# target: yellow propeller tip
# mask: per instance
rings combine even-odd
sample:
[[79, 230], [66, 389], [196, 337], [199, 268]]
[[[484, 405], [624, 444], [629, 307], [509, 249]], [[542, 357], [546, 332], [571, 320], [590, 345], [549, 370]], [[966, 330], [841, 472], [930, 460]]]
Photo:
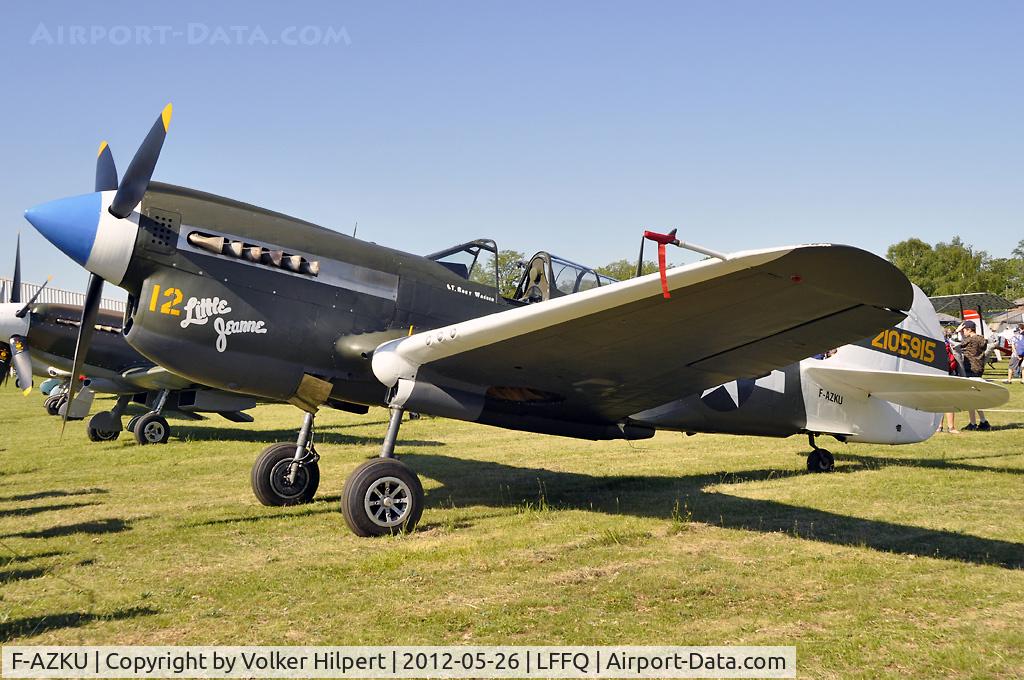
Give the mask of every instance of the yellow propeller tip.
[[172, 115], [172, 104], [168, 103], [163, 110], [161, 116], [162, 121], [165, 132], [169, 131], [168, 130]]
[[29, 387], [22, 391], [23, 396], [27, 396], [31, 393], [32, 389], [32, 387]]
[[105, 140], [100, 143], [97, 155], [98, 158], [108, 146], [108, 144]]

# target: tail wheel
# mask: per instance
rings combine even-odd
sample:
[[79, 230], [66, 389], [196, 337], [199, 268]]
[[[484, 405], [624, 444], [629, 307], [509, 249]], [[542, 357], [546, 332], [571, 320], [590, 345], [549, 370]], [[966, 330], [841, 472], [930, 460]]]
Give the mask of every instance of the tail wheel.
[[376, 458], [357, 467], [346, 481], [342, 492], [341, 509], [347, 525], [358, 536], [366, 537], [393, 534], [412, 531], [421, 517], [424, 503], [424, 493], [417, 475], [401, 462], [393, 458]]
[[312, 460], [300, 464], [292, 480], [290, 475], [296, 448], [296, 443], [277, 443], [269, 446], [262, 451], [253, 465], [251, 476], [252, 489], [258, 500], [265, 506], [284, 506], [308, 503], [312, 501], [320, 482], [320, 473], [314, 450], [310, 449], [313, 456]]

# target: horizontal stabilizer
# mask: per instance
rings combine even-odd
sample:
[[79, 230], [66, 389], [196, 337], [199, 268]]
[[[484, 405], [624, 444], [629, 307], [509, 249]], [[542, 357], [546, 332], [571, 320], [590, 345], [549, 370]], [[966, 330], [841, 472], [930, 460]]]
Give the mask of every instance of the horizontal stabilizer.
[[926, 412], [940, 413], [991, 408], [1006, 403], [1009, 398], [1009, 391], [1004, 387], [981, 380], [954, 376], [820, 366], [806, 368], [806, 375], [823, 386], [841, 393], [852, 391]]

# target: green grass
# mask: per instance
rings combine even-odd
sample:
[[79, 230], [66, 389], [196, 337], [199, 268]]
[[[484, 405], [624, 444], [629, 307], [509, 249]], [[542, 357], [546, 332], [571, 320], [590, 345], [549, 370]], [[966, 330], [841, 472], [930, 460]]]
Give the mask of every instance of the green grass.
[[[804, 474], [806, 441], [663, 433], [650, 441], [594, 443], [518, 433], [427, 417], [404, 424], [398, 453], [422, 476], [428, 499], [420, 529], [411, 535], [377, 540], [356, 539], [346, 529], [337, 507], [343, 480], [357, 464], [376, 453], [386, 423], [382, 409], [363, 417], [322, 410], [317, 435], [323, 475], [318, 501], [300, 508], [262, 508], [251, 495], [248, 468], [265, 442], [291, 439], [301, 419], [298, 410], [282, 406], [259, 407], [254, 426], [218, 420], [172, 423], [181, 437], [164, 446], [137, 447], [126, 435], [112, 443], [88, 443], [82, 423], [71, 423], [61, 444], [58, 421], [44, 414], [38, 393], [26, 399], [10, 387], [0, 390], [0, 642], [44, 644], [399, 644], [795, 644], [800, 677], [1008, 677], [1024, 675], [1024, 432], [1024, 413], [991, 413], [995, 432], [939, 435], [920, 445], [897, 447], [827, 443], [838, 459], [835, 475]], [[1024, 386], [1015, 383], [1009, 408], [1024, 409]]]

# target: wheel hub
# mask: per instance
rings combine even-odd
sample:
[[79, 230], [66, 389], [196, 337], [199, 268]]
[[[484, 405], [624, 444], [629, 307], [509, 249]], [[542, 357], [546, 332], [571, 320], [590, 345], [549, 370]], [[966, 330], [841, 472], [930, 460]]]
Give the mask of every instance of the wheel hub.
[[368, 518], [378, 526], [390, 528], [403, 524], [409, 515], [412, 505], [411, 500], [412, 494], [407, 484], [396, 477], [384, 477], [373, 482], [368, 489], [364, 497], [364, 509]]
[[299, 464], [294, 477], [294, 482], [290, 481], [290, 473], [293, 462], [291, 458], [282, 460], [275, 464], [271, 472], [271, 485], [275, 493], [284, 498], [289, 499], [301, 496], [309, 482], [309, 476], [304, 466]]

